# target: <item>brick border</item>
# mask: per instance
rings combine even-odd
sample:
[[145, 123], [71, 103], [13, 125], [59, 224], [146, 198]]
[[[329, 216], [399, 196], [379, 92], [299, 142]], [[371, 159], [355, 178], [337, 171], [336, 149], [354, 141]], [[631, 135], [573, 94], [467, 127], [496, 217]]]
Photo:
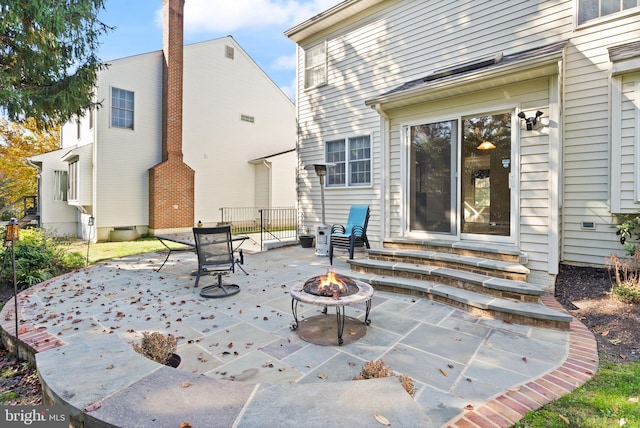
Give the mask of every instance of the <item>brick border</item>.
[[[524, 417], [529, 411], [538, 409], [544, 405], [569, 393], [593, 377], [598, 370], [599, 360], [597, 349], [597, 344], [592, 332], [583, 324], [574, 318], [570, 324], [569, 337], [569, 350], [563, 363], [543, 376], [501, 393], [477, 408], [465, 412], [449, 421], [446, 428], [481, 428], [510, 427]], [[557, 300], [550, 296], [542, 297], [543, 304], [554, 309], [567, 312]]]

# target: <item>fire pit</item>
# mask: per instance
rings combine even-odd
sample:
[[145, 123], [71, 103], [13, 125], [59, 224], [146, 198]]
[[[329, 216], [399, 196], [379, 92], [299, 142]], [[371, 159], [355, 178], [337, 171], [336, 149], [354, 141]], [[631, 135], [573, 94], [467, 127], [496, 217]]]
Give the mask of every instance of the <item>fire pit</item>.
[[339, 346], [343, 344], [343, 334], [345, 323], [345, 306], [361, 303], [365, 303], [366, 309], [364, 325], [370, 325], [369, 315], [371, 307], [371, 300], [374, 290], [370, 285], [330, 271], [326, 276], [319, 276], [311, 278], [304, 283], [296, 286], [291, 290], [292, 302], [292, 310], [295, 322], [290, 328], [295, 331], [299, 325], [297, 310], [299, 302], [322, 306], [324, 306], [322, 313], [326, 315], [328, 306], [336, 307], [337, 330]]

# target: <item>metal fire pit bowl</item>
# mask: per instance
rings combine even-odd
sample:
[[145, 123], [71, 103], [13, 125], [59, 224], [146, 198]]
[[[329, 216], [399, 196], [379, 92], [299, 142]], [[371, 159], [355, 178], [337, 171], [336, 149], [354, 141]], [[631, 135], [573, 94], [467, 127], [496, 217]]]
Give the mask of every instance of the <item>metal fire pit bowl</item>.
[[[351, 305], [365, 303], [366, 308], [365, 319], [361, 325], [368, 326], [371, 322], [369, 316], [371, 305], [371, 300], [375, 290], [369, 284], [346, 277], [342, 275], [336, 275], [338, 279], [347, 284], [352, 284], [347, 287], [350, 291], [343, 293], [328, 292], [315, 294], [306, 290], [310, 285], [315, 283], [319, 277], [312, 278], [304, 283], [296, 285], [290, 292], [292, 299], [292, 311], [294, 319], [291, 329], [296, 330], [300, 325], [298, 317], [298, 305], [300, 302], [314, 305], [324, 306], [323, 314], [327, 315], [327, 308], [331, 306], [336, 308], [336, 317], [338, 341], [338, 346], [343, 344], [343, 333], [346, 319], [345, 314], [345, 307]], [[356, 328], [354, 324], [360, 324], [353, 318], [349, 317], [350, 331], [355, 331], [355, 335], [358, 338], [363, 336], [366, 329]], [[307, 335], [300, 335], [303, 340], [322, 345], [326, 344], [324, 340], [314, 341], [313, 337], [320, 336], [316, 333]], [[305, 320], [305, 324], [311, 322], [314, 317]]]

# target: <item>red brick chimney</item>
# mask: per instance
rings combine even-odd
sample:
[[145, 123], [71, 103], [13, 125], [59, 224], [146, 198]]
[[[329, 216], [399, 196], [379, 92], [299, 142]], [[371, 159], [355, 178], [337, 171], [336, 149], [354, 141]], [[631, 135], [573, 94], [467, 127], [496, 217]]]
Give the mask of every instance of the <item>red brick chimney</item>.
[[162, 107], [162, 162], [149, 170], [149, 228], [153, 231], [194, 227], [194, 170], [183, 162], [182, 143], [183, 64], [183, 34], [184, 0], [162, 0], [163, 6], [163, 76]]

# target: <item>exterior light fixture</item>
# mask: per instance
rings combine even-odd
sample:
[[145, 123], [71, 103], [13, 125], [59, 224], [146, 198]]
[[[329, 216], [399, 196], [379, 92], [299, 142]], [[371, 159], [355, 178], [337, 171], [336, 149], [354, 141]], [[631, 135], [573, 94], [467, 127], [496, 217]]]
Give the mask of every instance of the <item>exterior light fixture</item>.
[[492, 143], [488, 141], [484, 141], [479, 145], [477, 147], [478, 150], [491, 150], [496, 148], [496, 146]]
[[17, 220], [13, 217], [6, 226], [4, 245], [6, 247], [12, 246], [12, 242], [19, 239], [19, 226]]
[[526, 121], [526, 129], [530, 131], [534, 129], [533, 128], [537, 123], [539, 117], [543, 115], [543, 112], [539, 111], [535, 112], [535, 116], [528, 117], [527, 118], [525, 113], [523, 112], [518, 113], [518, 117]]

